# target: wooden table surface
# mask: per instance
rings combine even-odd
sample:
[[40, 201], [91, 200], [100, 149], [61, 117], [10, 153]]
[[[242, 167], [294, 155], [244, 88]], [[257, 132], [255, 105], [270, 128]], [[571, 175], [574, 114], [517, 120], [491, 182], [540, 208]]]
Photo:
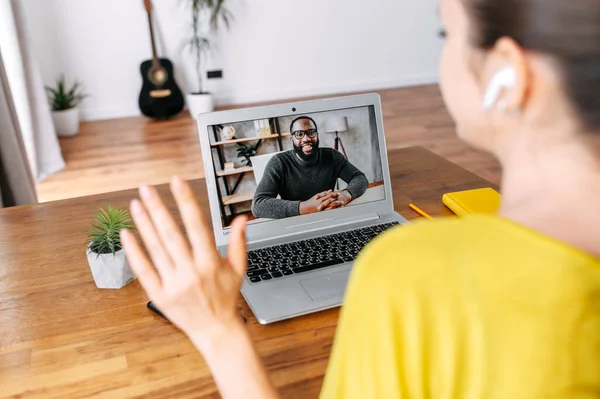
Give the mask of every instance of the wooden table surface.
[[[77, 398], [93, 396], [111, 398], [143, 397], [160, 398], [184, 398], [219, 397], [209, 371], [202, 358], [181, 332], [146, 308], [147, 298], [137, 281], [120, 290], [100, 290], [95, 287], [85, 254], [86, 231], [97, 207], [110, 205], [126, 207], [136, 194], [135, 189], [118, 192], [35, 205], [0, 210], [0, 398], [11, 397]], [[258, 324], [245, 302], [240, 299], [243, 310], [248, 319], [247, 326], [274, 381], [284, 398], [317, 398], [325, 372], [340, 309], [330, 310], [266, 326]], [[395, 209], [409, 220], [419, 216], [407, 207], [411, 201], [433, 216], [452, 215], [441, 203], [441, 196], [447, 192], [493, 186], [492, 184], [420, 147], [393, 150], [389, 154]], [[207, 215], [209, 211], [204, 179], [192, 182]], [[171, 210], [175, 207], [169, 195], [167, 202]], [[158, 190], [165, 194], [169, 189], [162, 185]]]

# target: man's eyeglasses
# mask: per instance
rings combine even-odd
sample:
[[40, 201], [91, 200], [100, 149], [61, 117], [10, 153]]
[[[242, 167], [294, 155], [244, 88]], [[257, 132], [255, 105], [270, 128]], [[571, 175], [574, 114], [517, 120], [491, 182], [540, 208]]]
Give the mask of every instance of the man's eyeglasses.
[[309, 129], [307, 130], [298, 130], [293, 132], [292, 134], [294, 138], [298, 140], [302, 140], [305, 136], [306, 135], [310, 138], [315, 138], [319, 132], [315, 129]]

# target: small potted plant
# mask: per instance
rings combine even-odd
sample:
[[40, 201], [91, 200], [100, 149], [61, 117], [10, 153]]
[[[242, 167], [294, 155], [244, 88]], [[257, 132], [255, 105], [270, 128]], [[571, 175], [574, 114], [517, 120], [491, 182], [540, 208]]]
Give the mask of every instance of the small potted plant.
[[78, 104], [87, 96], [81, 90], [81, 86], [77, 81], [68, 89], [66, 85], [64, 76], [61, 76], [56, 83], [56, 87], [46, 87], [49, 101], [52, 111], [52, 116], [57, 135], [60, 137], [70, 137], [74, 136], [78, 133], [80, 120], [79, 115]]
[[127, 210], [123, 208], [115, 208], [110, 206], [106, 209], [100, 208], [96, 213], [96, 217], [92, 224], [95, 230], [87, 231], [89, 235], [87, 253], [88, 262], [92, 272], [97, 288], [118, 289], [123, 287], [135, 279], [135, 276], [129, 266], [123, 249], [120, 240], [120, 232], [122, 229], [135, 230], [129, 214]]
[[252, 164], [251, 157], [252, 157], [256, 156], [258, 147], [258, 144], [253, 146], [250, 146], [239, 144], [238, 143], [237, 148], [238, 158], [245, 158], [244, 162], [246, 166], [252, 166]]

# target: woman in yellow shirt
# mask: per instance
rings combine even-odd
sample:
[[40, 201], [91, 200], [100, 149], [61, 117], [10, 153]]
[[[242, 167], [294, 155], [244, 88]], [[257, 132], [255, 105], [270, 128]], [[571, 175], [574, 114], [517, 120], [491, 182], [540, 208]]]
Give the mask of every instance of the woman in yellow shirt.
[[[480, 216], [417, 223], [390, 231], [367, 248], [356, 263], [346, 297], [322, 394], [322, 398], [600, 398], [600, 0], [441, 0], [441, 17], [448, 35], [442, 60], [441, 88], [462, 140], [496, 155], [503, 165], [503, 203], [499, 216]], [[124, 232], [121, 237], [132, 266], [150, 297], [169, 318], [187, 334], [206, 359], [224, 398], [274, 398], [278, 396], [236, 313], [236, 301], [246, 266], [244, 220], [235, 220], [227, 259], [221, 258], [189, 187], [177, 177], [171, 185], [187, 231], [187, 238], [180, 234], [153, 188], [140, 188], [141, 201], [132, 201], [132, 213], [153, 261], [147, 258], [131, 234]]]

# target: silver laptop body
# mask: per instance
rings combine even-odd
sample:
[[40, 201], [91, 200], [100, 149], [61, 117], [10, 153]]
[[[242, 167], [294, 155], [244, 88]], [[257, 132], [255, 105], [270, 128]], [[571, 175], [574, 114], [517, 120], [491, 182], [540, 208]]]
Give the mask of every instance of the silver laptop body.
[[[268, 249], [276, 246], [375, 226], [408, 223], [404, 218], [394, 211], [380, 99], [378, 94], [362, 95], [216, 112], [199, 115], [197, 118], [214, 234], [218, 249], [222, 255], [227, 252], [229, 228], [222, 213], [227, 208], [220, 199], [224, 189], [222, 179], [216, 172], [222, 167], [217, 159], [217, 151], [232, 151], [218, 134], [223, 132], [223, 126], [245, 123], [252, 121], [269, 120], [288, 121], [292, 118], [304, 115], [322, 118], [339, 118], [340, 114], [357, 116], [344, 117], [351, 123], [355, 120], [365, 122], [364, 111], [369, 113], [372, 152], [380, 157], [378, 161], [381, 167], [380, 173], [376, 171], [379, 187], [373, 187], [371, 192], [381, 193], [377, 200], [318, 213], [275, 220], [256, 220], [249, 223], [247, 229], [248, 250]], [[241, 292], [260, 323], [266, 324], [339, 306], [342, 304], [345, 289], [352, 266], [351, 261], [341, 264], [253, 283], [247, 275], [244, 280]], [[287, 126], [279, 126], [278, 138], [286, 145], [291, 141]], [[352, 145], [346, 145], [348, 160], [352, 162]], [[351, 132], [355, 137], [366, 132]], [[319, 141], [324, 134], [319, 127]], [[336, 134], [325, 138], [331, 141]], [[343, 139], [349, 137], [340, 133]], [[233, 149], [238, 145], [234, 141]]]

